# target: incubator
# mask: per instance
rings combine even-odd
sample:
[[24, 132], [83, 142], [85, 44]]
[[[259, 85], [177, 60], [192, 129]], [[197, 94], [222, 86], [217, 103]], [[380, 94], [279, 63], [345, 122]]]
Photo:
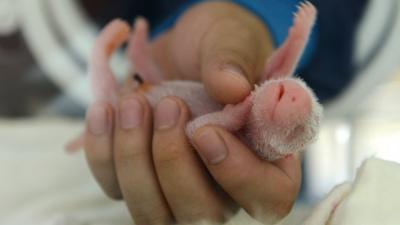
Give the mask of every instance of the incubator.
[[[396, 0], [370, 0], [357, 33], [355, 56], [357, 76], [350, 86], [339, 96], [325, 105], [324, 118], [319, 138], [306, 152], [303, 165], [304, 175], [303, 189], [299, 202], [306, 208], [320, 200], [337, 184], [354, 179], [357, 170], [365, 159], [373, 157], [400, 163], [400, 105], [398, 101], [400, 97], [400, 2]], [[88, 59], [95, 39], [100, 29], [88, 13], [88, 8], [79, 0], [0, 0], [0, 77], [5, 75], [1, 73], [13, 73], [22, 80], [32, 79], [42, 83], [41, 104], [25, 102], [30, 107], [22, 108], [16, 107], [15, 111], [0, 110], [8, 115], [19, 115], [21, 110], [33, 111], [35, 116], [40, 118], [40, 122], [62, 115], [73, 115], [82, 117], [92, 98], [88, 82], [87, 71]], [[8, 160], [17, 160], [12, 157], [24, 155], [9, 151], [10, 146], [18, 146], [22, 149], [27, 149], [16, 129], [10, 129], [12, 133], [0, 131], [0, 154]], [[122, 52], [113, 56], [111, 65], [119, 80], [123, 80], [128, 72], [128, 64]], [[10, 85], [10, 90], [0, 90], [0, 99], [9, 99], [11, 94], [18, 95], [29, 89], [19, 90], [14, 89], [26, 86]], [[62, 135], [71, 135], [80, 129], [81, 121], [74, 121], [75, 125], [67, 126]], [[3, 115], [0, 121], [0, 128], [9, 129], [13, 122]], [[42, 127], [49, 127], [48, 131], [56, 132], [54, 121]], [[30, 130], [19, 121], [15, 121], [15, 127]], [[12, 79], [0, 78], [3, 83], [13, 83]], [[80, 162], [74, 161], [72, 165], [85, 169]], [[38, 127], [38, 122], [28, 124]], [[55, 143], [47, 144], [43, 145], [54, 147]], [[14, 101], [25, 103], [22, 98]], [[33, 143], [33, 138], [26, 142]], [[61, 141], [60, 137], [53, 139]], [[65, 141], [70, 137], [64, 137]], [[31, 130], [30, 134], [36, 133]]]

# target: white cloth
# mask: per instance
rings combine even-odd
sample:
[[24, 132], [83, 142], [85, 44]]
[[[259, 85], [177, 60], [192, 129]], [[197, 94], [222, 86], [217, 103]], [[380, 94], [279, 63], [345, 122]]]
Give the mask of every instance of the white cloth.
[[[82, 152], [74, 155], [68, 155], [62, 150], [64, 142], [78, 134], [82, 128], [82, 121], [54, 120], [30, 120], [10, 121], [0, 120], [0, 225], [124, 225], [133, 224], [124, 203], [112, 201], [106, 198], [92, 177], [87, 166]], [[370, 225], [378, 225], [400, 224], [400, 165], [398, 164], [376, 159], [370, 159], [364, 163], [359, 172], [354, 184], [348, 183], [342, 185], [331, 192], [325, 200], [321, 202], [306, 220], [303, 225], [353, 225], [357, 224]], [[289, 225], [300, 224], [304, 215], [304, 209], [299, 208], [293, 211], [281, 224]], [[258, 224], [242, 212], [227, 224]]]
[[359, 170], [356, 178], [353, 184], [349, 183], [342, 184], [333, 190], [313, 211], [310, 217], [304, 223], [304, 225], [368, 225], [393, 225], [400, 224], [400, 164], [373, 158], [365, 161]]
[[97, 186], [88, 169], [82, 152], [74, 155], [67, 155], [63, 150], [63, 143], [80, 133], [82, 127], [80, 122], [64, 120], [33, 120], [7, 121], [0, 121], [0, 225], [71, 225], [89, 224], [104, 225], [122, 225], [131, 224], [129, 215], [123, 203], [108, 200]]
[[[86, 164], [83, 152], [72, 155], [66, 154], [63, 150], [63, 146], [66, 142], [80, 133], [83, 128], [82, 121], [76, 121], [56, 119], [50, 120], [28, 120], [12, 121], [0, 120], [0, 225], [128, 225], [133, 223], [124, 203], [110, 200], [106, 197], [94, 180]], [[251, 220], [245, 212], [240, 212], [228, 225], [235, 225], [250, 224], [259, 225], [257, 221]]]

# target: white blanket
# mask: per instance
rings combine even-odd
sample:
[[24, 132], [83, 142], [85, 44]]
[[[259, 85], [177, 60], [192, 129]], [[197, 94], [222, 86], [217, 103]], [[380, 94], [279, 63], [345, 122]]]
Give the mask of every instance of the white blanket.
[[[109, 225], [125, 225], [132, 224], [130, 217], [123, 203], [112, 201], [106, 198], [92, 178], [85, 162], [82, 152], [74, 155], [67, 155], [62, 149], [64, 142], [79, 133], [83, 125], [80, 121], [56, 120], [40, 120], [0, 121], [0, 225]], [[376, 159], [371, 159], [364, 164], [354, 184], [348, 183], [341, 186], [335, 190], [315, 209], [304, 223], [304, 225], [321, 225], [325, 224], [334, 225], [377, 224], [381, 225], [392, 224], [400, 224], [400, 193], [400, 165]], [[307, 208], [297, 207], [281, 224], [287, 225], [302, 224], [302, 219]], [[227, 224], [258, 224], [242, 212]]]
[[54, 225], [64, 225], [93, 224], [105, 225], [110, 224], [117, 225], [130, 224], [129, 215], [122, 202], [116, 202], [109, 200], [103, 195], [91, 176], [84, 160], [82, 152], [75, 155], [67, 155], [63, 150], [63, 143], [80, 132], [81, 123], [72, 121], [58, 120], [22, 120], [20, 121], [0, 121], [0, 128], [0, 225]]
[[314, 210], [311, 216], [305, 221], [304, 225], [319, 225], [323, 224], [336, 225], [393, 225], [400, 224], [400, 165], [397, 163], [371, 158], [373, 159], [366, 160], [359, 170], [356, 179], [353, 184], [346, 183], [334, 189]]

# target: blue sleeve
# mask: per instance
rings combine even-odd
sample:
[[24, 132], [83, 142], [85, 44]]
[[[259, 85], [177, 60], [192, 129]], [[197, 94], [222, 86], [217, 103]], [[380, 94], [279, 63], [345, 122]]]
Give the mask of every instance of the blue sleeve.
[[[235, 3], [250, 11], [255, 15], [268, 27], [273, 39], [275, 47], [281, 46], [287, 36], [290, 27], [293, 21], [293, 13], [297, 11], [296, 7], [301, 0], [231, 0], [231, 2]], [[188, 0], [185, 4], [180, 7], [178, 11], [167, 19], [158, 27], [152, 32], [152, 37], [154, 37], [173, 26], [175, 22], [183, 12], [195, 3], [201, 2], [201, 0]], [[307, 65], [316, 47], [316, 28], [314, 28], [308, 44], [304, 52], [298, 69], [300, 69]]]

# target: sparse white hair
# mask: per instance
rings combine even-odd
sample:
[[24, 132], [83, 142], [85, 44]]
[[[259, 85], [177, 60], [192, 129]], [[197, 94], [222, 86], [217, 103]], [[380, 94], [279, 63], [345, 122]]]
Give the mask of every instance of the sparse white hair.
[[301, 118], [300, 123], [290, 124], [290, 120], [288, 124], [269, 124], [263, 117], [264, 112], [255, 104], [252, 110], [246, 134], [251, 146], [255, 149], [258, 155], [268, 160], [275, 160], [283, 157], [287, 155], [296, 153], [302, 150], [307, 146], [314, 141], [318, 133], [323, 110], [314, 93], [300, 78], [286, 78], [285, 79], [273, 80], [268, 80], [259, 87], [257, 87], [253, 94], [256, 100], [258, 94], [260, 94], [264, 88], [274, 83], [290, 80], [300, 85], [309, 95], [311, 102], [311, 107], [310, 114], [304, 118]]

